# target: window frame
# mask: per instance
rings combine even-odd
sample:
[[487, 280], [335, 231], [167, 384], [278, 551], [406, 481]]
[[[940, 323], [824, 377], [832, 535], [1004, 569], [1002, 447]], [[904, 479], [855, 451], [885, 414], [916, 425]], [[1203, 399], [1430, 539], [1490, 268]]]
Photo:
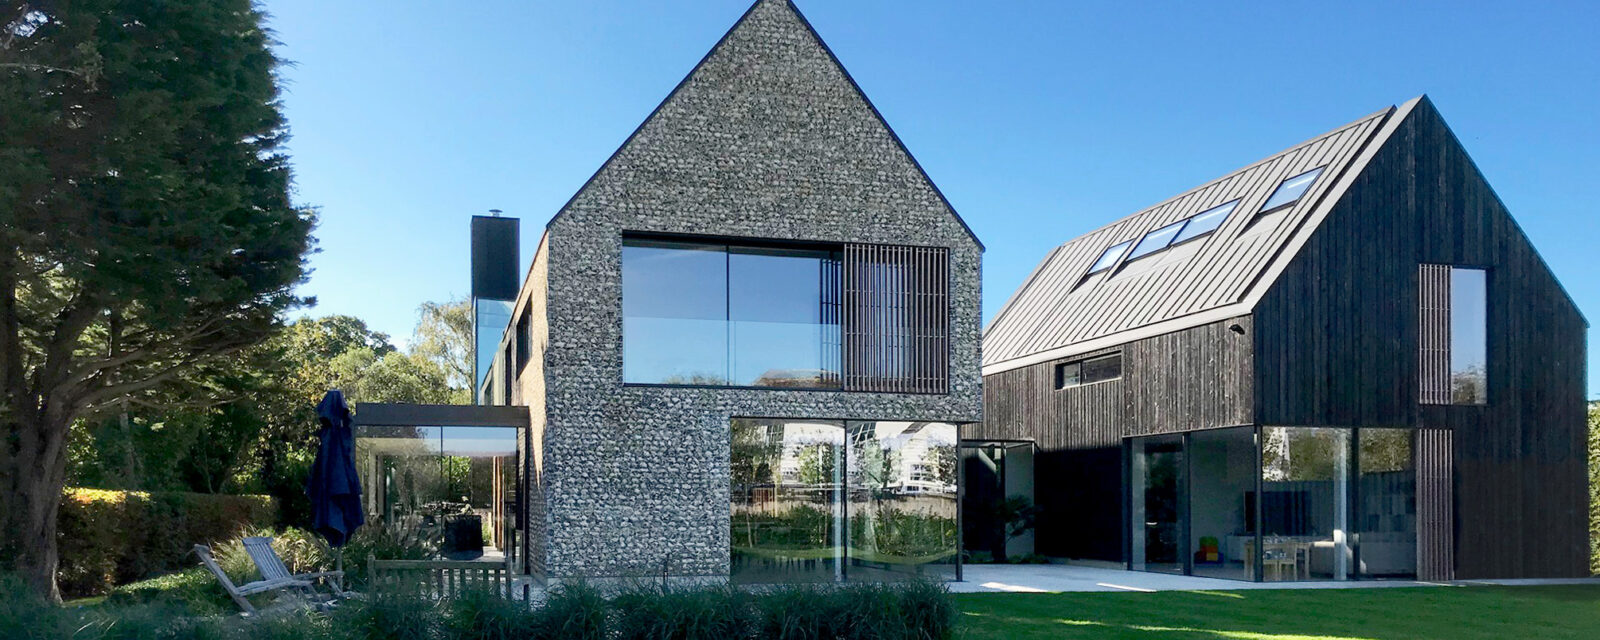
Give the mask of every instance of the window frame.
[[[1219, 231], [1227, 222], [1242, 200], [1242, 198], [1236, 198], [1221, 204], [1208, 208], [1185, 219], [1185, 225], [1173, 239], [1164, 250], [1169, 249], [1205, 238]], [[1196, 219], [1219, 210], [1223, 210], [1221, 214], [1221, 221], [1214, 227], [1198, 234], [1185, 238], [1184, 235]]]
[[[1325, 164], [1298, 173], [1283, 179], [1263, 203], [1255, 215], [1257, 220], [1264, 215], [1278, 211], [1292, 206], [1303, 200], [1315, 185], [1329, 165]], [[1311, 175], [1310, 179], [1306, 182], [1304, 188], [1293, 199], [1275, 204], [1271, 204], [1278, 194], [1283, 191], [1286, 185], [1291, 182], [1307, 175]]]
[[[1054, 386], [1055, 390], [1060, 391], [1089, 386], [1115, 381], [1122, 379], [1125, 369], [1125, 362], [1122, 350], [1090, 356], [1077, 358], [1056, 364], [1052, 369]], [[1088, 381], [1084, 381], [1083, 373], [1084, 365], [1094, 362], [1113, 359], [1117, 359], [1117, 376]], [[1075, 367], [1077, 371], [1077, 382], [1067, 384], [1065, 380], [1065, 373], [1069, 367]]]
[[[1134, 247], [1128, 251], [1121, 264], [1125, 265], [1155, 255], [1167, 250], [1173, 245], [1173, 241], [1183, 230], [1189, 222], [1189, 218], [1184, 218], [1149, 231], [1145, 233]], [[1137, 253], [1139, 249], [1154, 236], [1159, 233], [1163, 233], [1170, 229], [1172, 230], [1171, 236], [1157, 248], [1152, 249], [1144, 253]]]
[[[1132, 250], [1135, 240], [1129, 239], [1113, 244], [1105, 249], [1085, 273], [1085, 277], [1111, 270], [1121, 264], [1128, 253]], [[1116, 256], [1107, 263], [1107, 258], [1113, 250], [1120, 248]], [[1106, 266], [1100, 266], [1103, 262]]]

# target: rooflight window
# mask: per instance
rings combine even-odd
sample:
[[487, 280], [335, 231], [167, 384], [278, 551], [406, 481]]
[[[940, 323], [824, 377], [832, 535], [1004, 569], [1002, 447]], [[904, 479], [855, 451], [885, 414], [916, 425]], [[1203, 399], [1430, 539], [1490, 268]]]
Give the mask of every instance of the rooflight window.
[[1133, 242], [1129, 240], [1113, 246], [1107, 249], [1093, 265], [1088, 272], [1088, 274], [1094, 274], [1109, 269], [1117, 263]]
[[1236, 207], [1239, 201], [1235, 200], [1205, 211], [1190, 218], [1187, 224], [1171, 243], [1180, 244], [1213, 232], [1221, 226]]
[[1163, 227], [1148, 233], [1133, 250], [1127, 259], [1131, 261], [1167, 248], [1187, 222], [1186, 219]]
[[1261, 208], [1262, 212], [1270, 211], [1296, 202], [1306, 193], [1322, 171], [1324, 167], [1319, 167], [1287, 179], [1281, 183]]

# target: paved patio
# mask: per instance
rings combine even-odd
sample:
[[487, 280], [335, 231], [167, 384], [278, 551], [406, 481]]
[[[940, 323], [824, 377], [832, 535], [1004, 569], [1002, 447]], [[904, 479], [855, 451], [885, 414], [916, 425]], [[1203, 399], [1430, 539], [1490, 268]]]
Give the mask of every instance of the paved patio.
[[1600, 584], [1600, 579], [1534, 580], [1494, 580], [1462, 581], [1447, 583], [1391, 580], [1330, 582], [1253, 582], [1131, 571], [1108, 566], [1077, 564], [995, 565], [969, 564], [963, 567], [964, 581], [949, 583], [951, 591], [956, 593], [1015, 592], [1020, 593], [1108, 591], [1145, 592], [1178, 590], [1211, 591], [1269, 589], [1332, 589], [1475, 585]]

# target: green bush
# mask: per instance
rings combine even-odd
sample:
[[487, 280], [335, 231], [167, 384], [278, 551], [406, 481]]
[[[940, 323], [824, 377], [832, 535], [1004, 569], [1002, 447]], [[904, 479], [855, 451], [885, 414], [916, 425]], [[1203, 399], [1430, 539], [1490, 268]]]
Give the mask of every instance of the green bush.
[[749, 594], [731, 587], [684, 589], [637, 586], [624, 591], [612, 599], [611, 605], [615, 612], [612, 629], [616, 636], [625, 639], [730, 639], [754, 638], [761, 620]]
[[98, 640], [149, 638], [160, 640], [567, 640], [636, 639], [669, 640], [751, 640], [758, 637], [791, 640], [940, 640], [952, 636], [956, 613], [943, 583], [909, 582], [879, 584], [770, 586], [753, 592], [732, 587], [672, 588], [634, 586], [608, 599], [584, 583], [553, 587], [541, 604], [506, 600], [494, 592], [468, 591], [440, 600], [418, 591], [367, 592], [362, 598], [346, 600], [328, 614], [305, 608], [246, 620], [229, 609], [205, 616], [174, 598], [109, 598], [102, 604], [77, 607], [54, 606], [36, 598], [16, 580], [0, 577], [0, 638]]
[[583, 583], [553, 586], [548, 593], [544, 606], [537, 611], [539, 629], [543, 635], [536, 634], [528, 637], [540, 640], [570, 639], [579, 640], [598, 640], [606, 636], [607, 601], [595, 588]]
[[188, 555], [194, 544], [233, 539], [248, 529], [269, 526], [278, 519], [277, 503], [267, 496], [239, 496], [168, 492], [139, 492], [70, 488], [64, 491], [58, 522], [57, 540], [60, 556], [58, 582], [64, 597], [78, 597], [108, 593], [113, 585], [127, 583], [193, 565], [194, 559]]

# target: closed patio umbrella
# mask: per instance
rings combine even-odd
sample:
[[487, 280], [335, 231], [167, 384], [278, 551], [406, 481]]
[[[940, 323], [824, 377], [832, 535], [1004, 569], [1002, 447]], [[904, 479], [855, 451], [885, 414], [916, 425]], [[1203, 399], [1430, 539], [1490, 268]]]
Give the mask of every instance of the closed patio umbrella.
[[354, 531], [364, 523], [364, 515], [361, 499], [361, 488], [354, 459], [355, 451], [351, 415], [341, 390], [329, 390], [317, 407], [320, 429], [318, 433], [320, 444], [306, 488], [312, 507], [313, 529], [327, 540], [330, 546], [337, 549], [347, 543]]

